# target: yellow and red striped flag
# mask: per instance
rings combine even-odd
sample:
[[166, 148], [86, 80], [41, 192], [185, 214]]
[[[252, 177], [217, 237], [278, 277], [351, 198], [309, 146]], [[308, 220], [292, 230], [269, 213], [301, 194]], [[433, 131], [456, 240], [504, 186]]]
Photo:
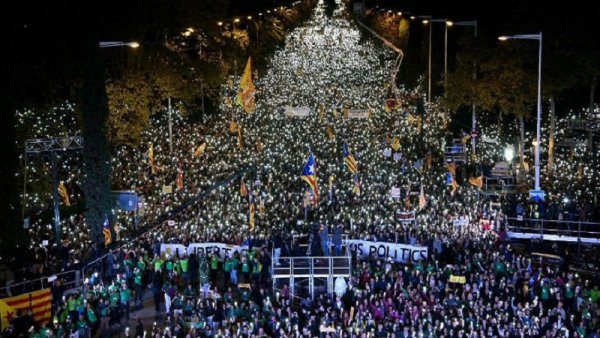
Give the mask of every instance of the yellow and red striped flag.
[[0, 318], [1, 316], [0, 330], [4, 330], [13, 318], [20, 312], [24, 313], [31, 309], [33, 318], [36, 323], [41, 325], [50, 321], [51, 317], [51, 305], [52, 295], [50, 289], [44, 289], [42, 290], [2, 299], [0, 301]]
[[469, 178], [469, 182], [470, 184], [479, 188], [483, 188], [483, 175], [482, 175], [478, 177], [473, 177]]
[[60, 181], [58, 188], [58, 191], [61, 198], [63, 202], [66, 206], [71, 206], [69, 195], [66, 187], [63, 181]]
[[250, 113], [254, 111], [256, 107], [255, 98], [255, 93], [256, 89], [252, 79], [252, 64], [251, 57], [249, 57], [240, 83], [240, 90], [237, 97], [238, 104], [242, 106], [245, 112]]

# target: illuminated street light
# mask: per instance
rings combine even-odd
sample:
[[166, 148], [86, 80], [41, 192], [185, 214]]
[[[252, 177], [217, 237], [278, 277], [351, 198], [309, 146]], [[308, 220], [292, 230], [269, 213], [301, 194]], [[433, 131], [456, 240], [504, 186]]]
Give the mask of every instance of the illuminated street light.
[[103, 41], [99, 42], [99, 48], [123, 47], [137, 48], [141, 45], [137, 42], [133, 42], [113, 41]]
[[499, 40], [504, 41], [511, 39], [538, 40], [539, 42], [538, 67], [538, 79], [537, 102], [537, 126], [536, 130], [535, 153], [535, 190], [540, 190], [540, 150], [541, 118], [541, 77], [542, 55], [542, 31], [538, 34], [524, 34], [509, 36], [502, 36], [498, 37]]

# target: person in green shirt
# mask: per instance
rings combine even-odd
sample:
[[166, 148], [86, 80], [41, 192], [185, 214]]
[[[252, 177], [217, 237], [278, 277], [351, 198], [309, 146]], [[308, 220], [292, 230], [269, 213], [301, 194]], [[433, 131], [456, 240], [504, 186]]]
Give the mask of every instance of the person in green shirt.
[[239, 258], [239, 254], [236, 252], [231, 260], [230, 265], [231, 269], [230, 274], [230, 280], [233, 285], [236, 286], [238, 285], [238, 272]]
[[69, 313], [69, 315], [73, 321], [77, 319], [78, 318], [78, 314], [76, 309], [77, 305], [77, 301], [73, 295], [70, 295], [68, 300], [67, 303], [67, 309]]
[[97, 316], [93, 308], [92, 308], [90, 303], [88, 303], [86, 307], [86, 314], [88, 322], [89, 322], [92, 329], [92, 336], [93, 336], [97, 329], [99, 324], [99, 321]]
[[185, 284], [189, 283], [189, 260], [185, 254], [184, 255], [179, 261], [179, 262], [181, 269], [181, 275], [183, 280]]
[[125, 314], [125, 317], [127, 321], [129, 321], [130, 307], [130, 305], [132, 297], [132, 293], [130, 289], [128, 287], [126, 283], [122, 283], [122, 288], [120, 293], [120, 297], [121, 307]]
[[229, 257], [227, 257], [223, 265], [224, 273], [224, 285], [227, 286], [229, 285], [231, 269], [231, 258]]
[[244, 281], [244, 283], [248, 283], [250, 280], [249, 274], [250, 272], [250, 265], [247, 259], [247, 258], [244, 257], [242, 260], [242, 274]]
[[135, 297], [135, 301], [136, 309], [140, 309], [142, 307], [143, 297], [143, 274], [141, 270], [137, 267], [134, 270], [134, 277]]
[[215, 254], [213, 254], [210, 260], [211, 282], [215, 285], [217, 281], [218, 270], [219, 264], [219, 257]]
[[85, 319], [83, 314], [80, 314], [77, 322], [77, 326], [78, 337], [90, 337], [90, 332], [87, 321]]

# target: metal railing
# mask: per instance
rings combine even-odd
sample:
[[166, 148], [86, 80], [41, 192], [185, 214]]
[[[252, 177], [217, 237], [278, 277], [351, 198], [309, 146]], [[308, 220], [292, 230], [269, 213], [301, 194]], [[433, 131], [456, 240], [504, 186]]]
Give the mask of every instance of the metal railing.
[[508, 218], [508, 231], [511, 232], [529, 234], [535, 235], [542, 239], [546, 236], [551, 235], [564, 237], [566, 241], [569, 237], [578, 242], [583, 242], [600, 244], [600, 223], [595, 222], [564, 220], [552, 220], [540, 218]]
[[80, 270], [70, 270], [49, 276], [38, 277], [33, 279], [17, 283], [12, 283], [5, 285], [7, 286], [0, 287], [0, 298], [14, 296], [25, 293], [40, 290], [54, 286], [60, 286], [66, 290], [76, 288], [81, 286], [81, 274]]

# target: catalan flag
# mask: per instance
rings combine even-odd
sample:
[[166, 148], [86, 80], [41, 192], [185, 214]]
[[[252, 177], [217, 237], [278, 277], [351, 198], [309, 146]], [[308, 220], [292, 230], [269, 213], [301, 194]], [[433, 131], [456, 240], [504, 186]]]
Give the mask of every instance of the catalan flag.
[[63, 181], [60, 181], [58, 188], [58, 191], [61, 198], [63, 202], [66, 206], [70, 206], [71, 205], [69, 195], [66, 187]]
[[478, 177], [473, 177], [469, 178], [469, 182], [470, 184], [479, 188], [483, 188], [483, 175], [482, 175]]
[[40, 325], [49, 322], [51, 318], [51, 307], [52, 295], [50, 289], [44, 289], [42, 290], [2, 299], [0, 299], [0, 332], [6, 328], [12, 319], [16, 317], [18, 311], [24, 313], [31, 309], [33, 318], [36, 324]]
[[193, 156], [196, 157], [198, 157], [205, 151], [206, 147], [206, 142], [204, 142], [204, 143], [197, 147], [194, 152]]
[[344, 143], [343, 148], [343, 154], [345, 163], [349, 170], [352, 174], [357, 174], [358, 170], [358, 166], [357, 162], [352, 154], [348, 149], [348, 147], [346, 143]]
[[316, 173], [316, 164], [313, 153], [310, 152], [302, 173], [301, 178], [303, 180], [307, 183], [313, 192], [314, 196], [313, 204], [316, 206], [318, 202], [318, 189]]
[[254, 196], [251, 193], [249, 196], [249, 226], [252, 231], [255, 227], [255, 219], [256, 205]]
[[105, 245], [107, 246], [108, 245], [112, 242], [112, 238], [111, 231], [108, 218], [106, 215], [103, 224], [103, 233], [105, 241]]
[[400, 141], [398, 137], [396, 135], [393, 139], [392, 144], [391, 146], [394, 151], [398, 151], [400, 148]]
[[156, 173], [156, 168], [154, 159], [153, 144], [149, 142], [149, 146], [147, 154], [147, 160], [151, 167], [151, 173], [154, 174]]
[[352, 190], [352, 191], [356, 196], [360, 196], [361, 195], [361, 191], [360, 182], [357, 174], [356, 176], [355, 174], [354, 179], [354, 184]]
[[245, 112], [250, 113], [254, 111], [256, 106], [255, 101], [255, 93], [256, 89], [252, 79], [252, 64], [251, 57], [249, 57], [240, 83], [240, 90], [237, 96], [237, 101], [243, 108]]

